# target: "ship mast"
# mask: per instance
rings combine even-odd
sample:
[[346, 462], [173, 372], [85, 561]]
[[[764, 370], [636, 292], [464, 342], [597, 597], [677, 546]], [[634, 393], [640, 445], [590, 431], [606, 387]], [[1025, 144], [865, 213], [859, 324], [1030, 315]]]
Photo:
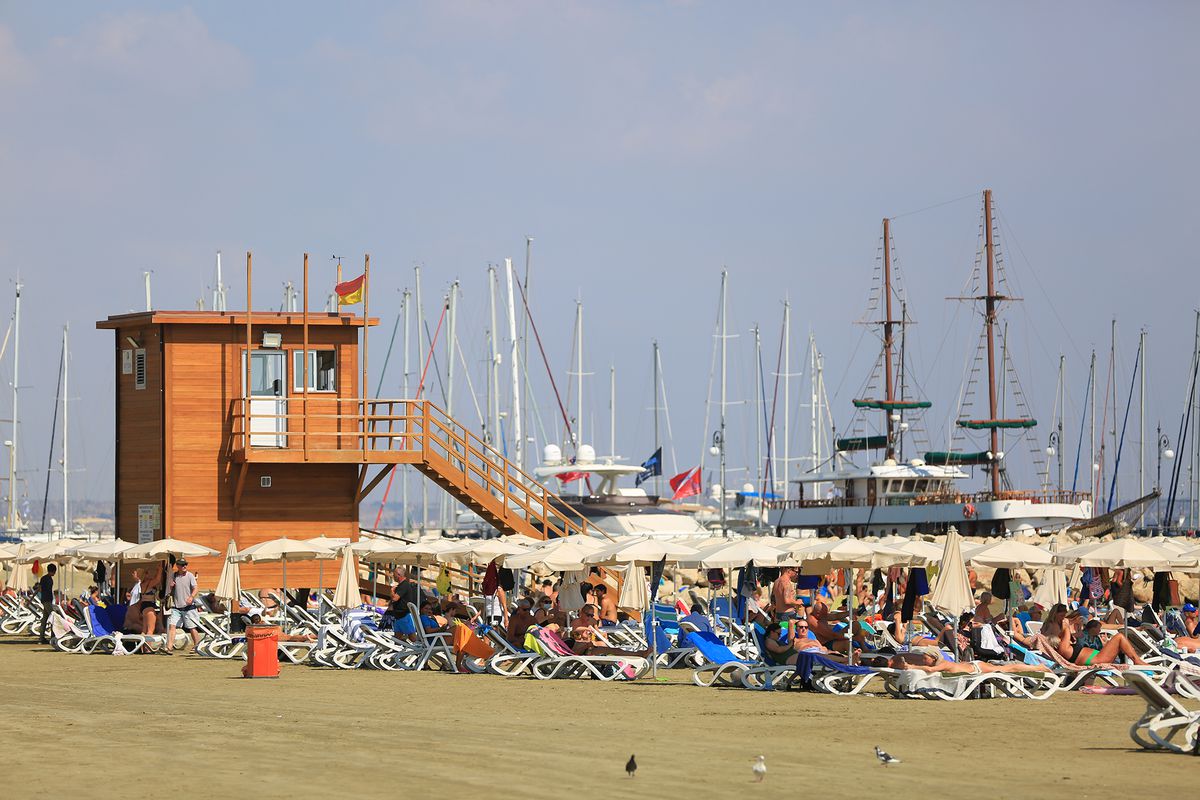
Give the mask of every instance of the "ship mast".
[[[992, 192], [988, 188], [984, 192], [984, 214], [987, 294], [982, 298], [985, 302], [985, 321], [988, 373], [989, 423], [997, 422], [997, 395], [994, 348], [994, 329], [997, 317], [997, 303], [1004, 298], [995, 292], [994, 271], [994, 244], [992, 218]], [[998, 428], [993, 424], [990, 428], [990, 451], [993, 455], [990, 469], [992, 493], [997, 496], [1000, 492], [999, 435]]]
[[885, 409], [886, 431], [886, 459], [895, 459], [895, 452], [893, 411], [890, 405], [896, 401], [892, 365], [892, 352], [894, 345], [894, 326], [896, 321], [892, 319], [892, 300], [890, 246], [890, 219], [883, 218], [883, 289], [885, 304], [885, 317], [882, 322], [883, 330], [883, 368], [885, 379], [885, 402], [890, 406]]

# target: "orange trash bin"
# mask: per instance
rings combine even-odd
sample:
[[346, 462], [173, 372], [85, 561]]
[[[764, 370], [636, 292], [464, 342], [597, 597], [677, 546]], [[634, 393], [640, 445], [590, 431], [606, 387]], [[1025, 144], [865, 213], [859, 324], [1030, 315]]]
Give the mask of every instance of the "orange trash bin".
[[260, 626], [247, 626], [245, 633], [247, 644], [247, 663], [243, 670], [243, 677], [252, 678], [277, 678], [279, 674], [278, 644], [279, 628], [274, 626]]

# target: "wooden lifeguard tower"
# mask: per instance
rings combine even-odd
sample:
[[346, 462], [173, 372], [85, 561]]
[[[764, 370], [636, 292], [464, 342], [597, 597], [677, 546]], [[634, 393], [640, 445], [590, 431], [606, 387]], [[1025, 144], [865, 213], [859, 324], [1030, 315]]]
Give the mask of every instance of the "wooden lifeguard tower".
[[[247, 312], [151, 311], [112, 316], [96, 325], [115, 332], [114, 368], [116, 373], [115, 522], [118, 538], [135, 542], [172, 536], [223, 551], [232, 538], [240, 549], [274, 538], [359, 537], [359, 503], [399, 464], [411, 464], [503, 533], [520, 533], [538, 538], [584, 533], [588, 523], [480, 438], [427, 400], [370, 398], [366, 395], [367, 331], [379, 321], [368, 316], [365, 291], [363, 315], [309, 312], [307, 255], [304, 260], [303, 312], [252, 311], [251, 254], [247, 254]], [[245, 586], [280, 586], [279, 565], [244, 565]], [[291, 586], [316, 585], [318, 567], [312, 561], [289, 564], [288, 581]], [[220, 559], [193, 561], [203, 587], [214, 586], [220, 570]], [[369, 286], [369, 257], [363, 280]]]

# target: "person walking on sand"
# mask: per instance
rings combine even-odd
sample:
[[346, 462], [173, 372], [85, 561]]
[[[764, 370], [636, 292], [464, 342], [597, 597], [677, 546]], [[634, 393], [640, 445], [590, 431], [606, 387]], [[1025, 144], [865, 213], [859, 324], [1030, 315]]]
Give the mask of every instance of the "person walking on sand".
[[56, 564], [48, 564], [46, 572], [39, 581], [39, 594], [43, 609], [40, 624], [39, 643], [44, 644], [49, 644], [47, 637], [47, 627], [53, 610], [55, 606], [54, 585], [54, 579], [57, 569]]
[[175, 570], [170, 581], [170, 590], [173, 606], [168, 615], [167, 654], [173, 654], [176, 629], [181, 626], [190, 634], [193, 644], [193, 653], [201, 638], [199, 610], [196, 601], [198, 591], [196, 577], [187, 570], [187, 559], [181, 558], [175, 561]]

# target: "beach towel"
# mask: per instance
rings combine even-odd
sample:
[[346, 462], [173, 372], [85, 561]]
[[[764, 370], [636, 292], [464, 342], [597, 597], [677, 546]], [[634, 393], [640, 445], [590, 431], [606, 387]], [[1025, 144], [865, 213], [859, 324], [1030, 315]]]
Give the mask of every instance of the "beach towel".
[[489, 659], [495, 655], [494, 649], [480, 638], [469, 626], [460, 622], [452, 626], [452, 646], [455, 653], [479, 659]]
[[482, 584], [482, 592], [484, 596], [495, 596], [499, 587], [499, 571], [496, 560], [494, 560], [488, 564]]

